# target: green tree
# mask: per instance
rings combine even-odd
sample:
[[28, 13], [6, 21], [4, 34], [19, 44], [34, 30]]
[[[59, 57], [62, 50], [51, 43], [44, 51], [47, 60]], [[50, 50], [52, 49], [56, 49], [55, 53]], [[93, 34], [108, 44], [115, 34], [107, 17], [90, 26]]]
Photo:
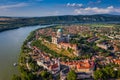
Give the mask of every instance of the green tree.
[[12, 80], [21, 80], [21, 77], [17, 75], [14, 74], [12, 77]]
[[52, 76], [49, 72], [45, 71], [42, 71], [41, 74], [41, 78], [42, 76], [43, 80], [52, 80]]
[[31, 61], [29, 64], [29, 65], [32, 70], [32, 71], [36, 71], [40, 68], [39, 67], [35, 61]]
[[67, 80], [76, 80], [77, 78], [77, 76], [74, 70], [72, 70], [68, 73], [67, 78]]
[[103, 77], [103, 72], [100, 70], [96, 70], [94, 73], [94, 79], [96, 80], [104, 78]]
[[116, 73], [113, 69], [112, 67], [108, 67], [108, 66], [102, 69], [98, 70], [97, 69], [94, 73], [94, 79], [96, 80], [100, 79], [105, 80], [112, 78], [116, 78], [116, 74], [115, 76]]
[[111, 67], [107, 67], [103, 69], [104, 73], [106, 76], [104, 77], [109, 78], [114, 78], [115, 76], [115, 72]]
[[120, 78], [120, 70], [118, 70], [117, 73], [117, 78]]

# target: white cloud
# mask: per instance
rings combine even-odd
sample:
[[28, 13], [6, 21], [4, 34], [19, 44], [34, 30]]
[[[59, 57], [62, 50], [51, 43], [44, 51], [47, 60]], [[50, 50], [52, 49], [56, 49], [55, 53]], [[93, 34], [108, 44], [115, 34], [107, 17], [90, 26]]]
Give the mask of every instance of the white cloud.
[[108, 6], [110, 7], [105, 8], [91, 7], [84, 8], [76, 9], [74, 11], [75, 14], [103, 14], [115, 12], [120, 13], [120, 8], [115, 8], [112, 6]]
[[0, 6], [0, 9], [4, 10], [5, 9], [15, 8], [24, 7], [28, 5], [27, 3], [18, 3], [18, 4], [6, 5], [4, 5]]
[[67, 5], [65, 6], [70, 7], [82, 7], [84, 5], [80, 3], [81, 4], [75, 3], [67, 3]]

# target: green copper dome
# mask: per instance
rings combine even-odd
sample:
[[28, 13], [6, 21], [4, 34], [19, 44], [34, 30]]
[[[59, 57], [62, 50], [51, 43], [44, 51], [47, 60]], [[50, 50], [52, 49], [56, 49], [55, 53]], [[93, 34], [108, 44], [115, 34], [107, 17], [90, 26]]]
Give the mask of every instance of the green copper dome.
[[62, 32], [62, 29], [58, 29], [58, 32]]

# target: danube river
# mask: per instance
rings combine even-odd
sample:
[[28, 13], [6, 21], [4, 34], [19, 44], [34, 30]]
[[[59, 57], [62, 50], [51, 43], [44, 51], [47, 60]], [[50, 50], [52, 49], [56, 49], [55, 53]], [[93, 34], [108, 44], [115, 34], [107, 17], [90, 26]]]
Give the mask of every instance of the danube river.
[[47, 27], [45, 26], [30, 26], [32, 27], [27, 27], [16, 29], [5, 31], [4, 32], [0, 32], [0, 80], [10, 80], [12, 75], [18, 73], [17, 67], [14, 67], [13, 64], [14, 63], [18, 61], [18, 59], [20, 51], [21, 46], [23, 43], [23, 42], [27, 36], [28, 36], [30, 32], [34, 30], [42, 27]]

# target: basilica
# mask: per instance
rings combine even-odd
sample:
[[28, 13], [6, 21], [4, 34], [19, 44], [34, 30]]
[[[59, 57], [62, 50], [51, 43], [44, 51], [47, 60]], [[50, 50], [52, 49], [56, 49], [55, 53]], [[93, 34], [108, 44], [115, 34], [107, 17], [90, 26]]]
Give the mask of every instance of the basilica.
[[58, 29], [55, 37], [54, 35], [52, 38], [52, 43], [57, 44], [62, 43], [60, 42], [69, 43], [70, 37], [70, 35], [63, 35], [63, 30], [62, 29]]
[[76, 54], [74, 55], [79, 56], [79, 52], [77, 44], [72, 44], [69, 42], [70, 40], [71, 39], [69, 34], [67, 35], [63, 34], [63, 30], [62, 29], [58, 29], [55, 36], [52, 36], [52, 43], [57, 45], [58, 48], [60, 48], [68, 50], [69, 48], [73, 50], [73, 54]]

